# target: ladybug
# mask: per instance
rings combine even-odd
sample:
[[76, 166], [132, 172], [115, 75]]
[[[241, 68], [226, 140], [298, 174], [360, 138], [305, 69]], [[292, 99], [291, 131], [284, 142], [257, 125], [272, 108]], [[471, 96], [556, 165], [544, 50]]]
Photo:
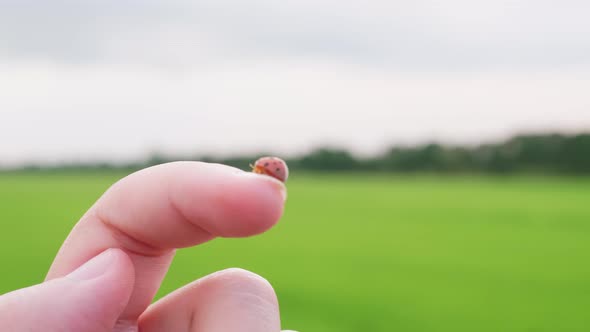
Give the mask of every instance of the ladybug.
[[254, 173], [267, 175], [277, 179], [284, 183], [288, 179], [288, 169], [286, 163], [281, 159], [277, 157], [262, 157], [257, 160], [254, 165], [250, 165]]

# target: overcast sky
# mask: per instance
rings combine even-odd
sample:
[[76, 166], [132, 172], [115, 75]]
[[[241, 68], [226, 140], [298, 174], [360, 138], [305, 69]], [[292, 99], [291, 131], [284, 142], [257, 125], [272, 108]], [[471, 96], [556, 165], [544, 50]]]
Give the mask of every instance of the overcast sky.
[[516, 132], [549, 131], [576, 132], [590, 128], [590, 1], [499, 0], [491, 1], [328, 1], [216, 0], [194, 1], [46, 1], [0, 0], [0, 165], [36, 161], [136, 160], [156, 150], [172, 154], [275, 152], [280, 155], [296, 154], [324, 144], [348, 147], [359, 153], [374, 153], [391, 144], [411, 144], [434, 140], [455, 143], [473, 143], [504, 138]]

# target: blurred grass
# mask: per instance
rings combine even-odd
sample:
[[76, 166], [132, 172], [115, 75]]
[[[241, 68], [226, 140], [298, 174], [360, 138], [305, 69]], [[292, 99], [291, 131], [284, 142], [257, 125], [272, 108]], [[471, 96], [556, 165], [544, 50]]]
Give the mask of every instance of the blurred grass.
[[[298, 330], [331, 332], [375, 331], [590, 331], [590, 178], [492, 177], [439, 177], [429, 176], [403, 177], [358, 175], [294, 176], [289, 183], [289, 199], [284, 218], [276, 228], [258, 238], [217, 240], [199, 247], [179, 251], [158, 297], [215, 270], [236, 266], [251, 270], [266, 277], [275, 287], [281, 303], [284, 327]], [[123, 174], [0, 174], [0, 267], [0, 293], [41, 282], [54, 255], [74, 223], [105, 189]]]

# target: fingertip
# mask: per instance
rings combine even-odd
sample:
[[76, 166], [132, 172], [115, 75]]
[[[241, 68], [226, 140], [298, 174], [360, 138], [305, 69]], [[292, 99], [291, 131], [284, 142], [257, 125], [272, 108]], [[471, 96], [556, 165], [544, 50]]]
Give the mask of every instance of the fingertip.
[[135, 274], [134, 264], [128, 254], [124, 250], [117, 248], [106, 249], [114, 256], [113, 265], [110, 271], [112, 272], [110, 277], [123, 281], [126, 280], [130, 282], [134, 280]]
[[[236, 331], [239, 326], [241, 331], [278, 331], [280, 327], [280, 317], [277, 296], [271, 284], [264, 278], [252, 272], [238, 268], [231, 268], [217, 272], [198, 281], [199, 286], [196, 290], [202, 297], [200, 305], [201, 313], [196, 306], [196, 313], [201, 322], [204, 331]], [[221, 319], [223, 314], [228, 312], [232, 313], [230, 321]]]
[[230, 268], [204, 277], [170, 294], [153, 305], [140, 319], [140, 330], [145, 332], [168, 331], [251, 331], [263, 332], [280, 331], [280, 316], [277, 298], [273, 288], [267, 280], [249, 271], [237, 268]]
[[284, 204], [287, 198], [287, 189], [285, 183], [273, 177], [267, 175], [250, 172], [245, 172], [244, 171], [237, 173], [237, 176], [244, 178], [247, 181], [253, 181], [257, 182], [264, 183], [265, 186], [269, 186], [274, 195], [278, 193], [281, 198]]
[[130, 259], [125, 252], [117, 248], [109, 248], [90, 259], [66, 276], [66, 278], [76, 281], [88, 281], [100, 278], [121, 278], [133, 274], [133, 265]]
[[65, 277], [80, 283], [81, 287], [87, 287], [96, 288], [103, 294], [115, 294], [123, 299], [129, 297], [134, 285], [135, 275], [135, 270], [134, 265], [130, 257], [122, 249], [116, 248], [109, 248], [93, 258], [67, 276]]
[[223, 165], [199, 163], [197, 168], [194, 164], [183, 164], [184, 170], [175, 177], [175, 183], [172, 189], [171, 197], [179, 211], [193, 223], [214, 236], [227, 237], [242, 237], [260, 234], [275, 225], [282, 216], [286, 197], [286, 189], [283, 183], [271, 177], [244, 171]]
[[[77, 288], [78, 286], [80, 296], [87, 299], [87, 294], [93, 294], [93, 300], [86, 305], [88, 312], [99, 321], [107, 321], [113, 324], [126, 307], [133, 291], [135, 282], [135, 269], [131, 259], [123, 250], [116, 248], [111, 248], [106, 250], [92, 259], [96, 261], [99, 256], [103, 257], [108, 256], [108, 264], [103, 272], [100, 276], [86, 280], [78, 281]], [[79, 269], [68, 276], [76, 273]]]
[[199, 280], [199, 284], [203, 287], [215, 293], [238, 293], [255, 294], [261, 300], [271, 305], [275, 308], [278, 308], [278, 300], [273, 287], [269, 281], [263, 277], [253, 272], [240, 268], [233, 267], [218, 271]]
[[246, 172], [242, 172], [237, 175], [239, 185], [236, 185], [232, 194], [226, 196], [225, 202], [229, 220], [236, 220], [228, 228], [223, 230], [219, 235], [225, 237], [239, 237], [250, 236], [262, 233], [273, 227], [279, 221], [283, 214], [287, 193], [285, 185], [279, 181], [269, 176]]

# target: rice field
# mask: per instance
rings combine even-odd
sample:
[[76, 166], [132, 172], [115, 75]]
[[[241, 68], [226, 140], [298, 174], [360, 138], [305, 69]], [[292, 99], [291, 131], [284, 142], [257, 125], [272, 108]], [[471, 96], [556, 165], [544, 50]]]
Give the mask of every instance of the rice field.
[[[284, 327], [304, 332], [403, 331], [495, 331], [590, 331], [590, 178], [498, 177], [458, 176], [454, 177], [365, 175], [293, 175], [288, 184], [289, 197], [284, 217], [277, 227], [261, 236], [244, 239], [218, 239], [198, 247], [180, 250], [160, 291], [158, 297], [213, 271], [229, 267], [241, 267], [262, 275], [272, 283], [279, 297]], [[41, 173], [0, 174], [0, 294], [41, 282], [57, 250], [78, 218], [110, 185], [124, 174], [108, 173], [53, 174]]]

